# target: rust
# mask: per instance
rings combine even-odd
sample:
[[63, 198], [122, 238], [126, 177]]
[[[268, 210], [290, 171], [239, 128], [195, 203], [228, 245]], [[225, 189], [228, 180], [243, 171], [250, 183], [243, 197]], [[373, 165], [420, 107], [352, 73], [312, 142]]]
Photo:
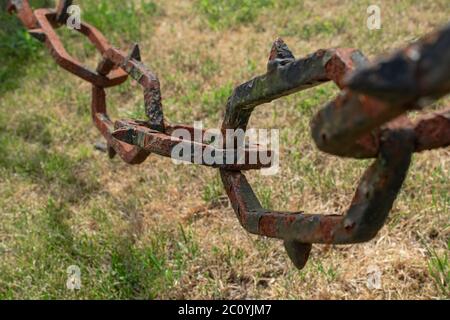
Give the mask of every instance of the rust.
[[[333, 243], [333, 235], [335, 224], [336, 222], [332, 220], [328, 219], [322, 219], [320, 223], [319, 231], [323, 236], [325, 244], [326, 243]], [[343, 226], [347, 231], [349, 230], [348, 225]]]
[[[272, 156], [272, 152], [251, 147], [243, 149], [244, 160], [242, 164], [238, 163], [227, 164], [225, 160], [227, 156], [237, 158], [237, 153], [235, 149], [224, 149], [216, 148], [207, 144], [200, 142], [178, 138], [166, 133], [155, 130], [152, 126], [145, 122], [138, 122], [131, 120], [125, 120], [123, 119], [115, 122], [115, 130], [112, 135], [116, 138], [122, 141], [141, 148], [143, 150], [166, 157], [174, 158], [173, 149], [175, 146], [184, 145], [186, 149], [194, 150], [196, 148], [202, 153], [215, 154], [223, 160], [219, 163], [213, 162], [211, 163], [205, 162], [203, 158], [196, 162], [195, 155], [193, 152], [191, 158], [187, 159], [180, 158], [177, 160], [185, 160], [194, 163], [231, 170], [248, 170], [269, 167], [270, 163], [264, 164], [259, 161], [255, 163], [250, 162], [253, 153], [256, 160], [260, 159], [259, 152], [267, 153], [268, 158]], [[172, 132], [181, 126], [174, 126], [168, 123], [166, 126], [168, 132]], [[193, 132], [195, 128], [182, 126], [183, 129]]]
[[[53, 28], [52, 23], [56, 21], [56, 13], [46, 9], [36, 9], [34, 14], [40, 27], [40, 31], [45, 35], [45, 43], [56, 63], [66, 70], [89, 82], [98, 87], [109, 87], [121, 84], [126, 80], [127, 76], [125, 72], [119, 69], [112, 72], [108, 77], [97, 73], [84, 66], [78, 61], [68, 54], [59, 38]], [[110, 46], [104, 37], [93, 27], [81, 21], [81, 29], [77, 30], [88, 37], [88, 38], [96, 47], [101, 53], [107, 50]]]
[[105, 89], [100, 87], [92, 86], [92, 95], [91, 112], [94, 123], [99, 131], [100, 131], [106, 140], [108, 145], [108, 151], [111, 158], [116, 154], [117, 154], [126, 162], [130, 164], [138, 164], [143, 162], [148, 156], [150, 152], [138, 147], [124, 142], [115, 138], [113, 135], [114, 129], [115, 131], [114, 125], [107, 114]]
[[60, 0], [58, 3], [56, 10], [56, 22], [60, 24], [66, 23], [67, 19], [68, 19], [69, 15], [67, 11], [70, 6], [72, 5], [73, 1], [71, 0]]
[[135, 80], [143, 87], [144, 93], [144, 101], [146, 113], [150, 127], [155, 130], [163, 132], [165, 127], [162, 106], [159, 80], [140, 60], [140, 51], [138, 45], [134, 44], [131, 49], [129, 54], [125, 55], [115, 48], [110, 48], [105, 52], [104, 57], [105, 62], [101, 62], [99, 67], [112, 62], [115, 66], [123, 69]]
[[7, 5], [7, 10], [9, 13], [13, 13], [13, 11], [27, 29], [32, 29], [37, 27], [37, 21], [29, 4], [28, 0], [8, 0]]
[[268, 215], [264, 215], [260, 218], [259, 223], [259, 232], [264, 235], [270, 237], [274, 237], [278, 234], [277, 229], [277, 218], [274, 216]]
[[[245, 177], [241, 172], [231, 173], [221, 169], [222, 181], [235, 211], [239, 213], [238, 218], [245, 229], [251, 233], [283, 239], [287, 253], [296, 267], [303, 267], [309, 254], [311, 243], [326, 243], [341, 244], [368, 241], [374, 237], [383, 225], [405, 178], [409, 167], [412, 152], [422, 150], [424, 145], [431, 147], [442, 147], [448, 144], [448, 113], [422, 120], [415, 126], [401, 113], [416, 107], [414, 101], [403, 101], [396, 105], [377, 96], [352, 91], [347, 84], [348, 74], [366, 68], [367, 61], [359, 51], [352, 49], [339, 49], [321, 50], [303, 59], [293, 60], [293, 55], [289, 53], [289, 60], [283, 64], [275, 65], [271, 62], [286, 54], [288, 47], [277, 38], [270, 52], [268, 73], [252, 80], [237, 87], [228, 101], [223, 128], [245, 128], [252, 112], [256, 106], [293, 92], [307, 88], [316, 83], [332, 80], [343, 92], [334, 100], [317, 113], [312, 122], [312, 135], [320, 150], [341, 156], [360, 158], [376, 158], [375, 162], [367, 169], [360, 181], [350, 206], [344, 215], [323, 215], [293, 214], [274, 211], [261, 207]], [[264, 87], [264, 81], [274, 75], [278, 78], [270, 79], [270, 85], [277, 88], [277, 81], [284, 84], [271, 95], [266, 94], [271, 89], [259, 90], [253, 88]], [[290, 77], [279, 76], [285, 70], [290, 70]], [[295, 68], [298, 64], [309, 67], [304, 70]], [[260, 221], [257, 229], [253, 224], [254, 220]], [[286, 85], [286, 79], [296, 79]], [[250, 209], [246, 203], [256, 204]]]
[[425, 116], [417, 121], [414, 127], [416, 139], [416, 151], [421, 151], [433, 149], [446, 147], [450, 145], [450, 109], [444, 111]]
[[[282, 39], [275, 40], [270, 51], [266, 73], [237, 86], [228, 100], [221, 129], [246, 129], [251, 115], [256, 107], [284, 96], [319, 85], [332, 80], [341, 90], [338, 96], [318, 111], [311, 122], [311, 134], [319, 150], [337, 156], [357, 158], [375, 158], [360, 179], [353, 198], [346, 211], [339, 215], [279, 211], [263, 208], [242, 171], [268, 167], [260, 161], [261, 152], [273, 153], [259, 146], [243, 146], [243, 162], [231, 164], [215, 163], [190, 158], [186, 161], [219, 169], [223, 185], [240, 224], [250, 233], [283, 240], [287, 254], [297, 268], [303, 268], [307, 262], [313, 243], [328, 244], [344, 244], [364, 242], [372, 239], [383, 226], [405, 179], [414, 152], [450, 146], [450, 109], [429, 114], [412, 123], [406, 115], [407, 111], [424, 108], [432, 102], [450, 92], [450, 24], [387, 56], [370, 63], [359, 50], [348, 48], [321, 49], [303, 58], [296, 59]], [[117, 154], [125, 163], [140, 164], [151, 154], [172, 158], [174, 148], [181, 145], [186, 146], [186, 150], [198, 150], [222, 157], [230, 154], [235, 161], [239, 158], [238, 146], [232, 149], [210, 145], [204, 141], [205, 131], [200, 131], [201, 141], [175, 137], [176, 129], [183, 129], [195, 137], [195, 127], [167, 122], [163, 114], [161, 89], [159, 79], [142, 61], [139, 46], [134, 43], [128, 53], [112, 47], [100, 31], [83, 21], [78, 31], [87, 37], [103, 57], [95, 70], [91, 70], [68, 54], [54, 30], [67, 21], [67, 9], [73, 1], [59, 1], [55, 9], [43, 8], [33, 10], [27, 0], [8, 0], [7, 10], [15, 14], [32, 36], [45, 44], [57, 64], [67, 71], [92, 84], [91, 119], [106, 141], [106, 148], [98, 144], [102, 150], [106, 149], [110, 158]], [[129, 76], [142, 86], [146, 120], [122, 119], [113, 122], [107, 114], [106, 88], [121, 85]], [[258, 162], [251, 164], [248, 160], [256, 154]]]

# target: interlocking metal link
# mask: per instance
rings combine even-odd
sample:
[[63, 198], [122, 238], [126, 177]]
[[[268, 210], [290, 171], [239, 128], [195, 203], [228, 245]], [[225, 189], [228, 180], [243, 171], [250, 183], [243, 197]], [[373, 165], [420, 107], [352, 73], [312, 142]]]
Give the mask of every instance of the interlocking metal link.
[[[378, 154], [379, 142], [379, 136], [373, 130], [385, 123], [411, 110], [421, 109], [450, 91], [450, 24], [441, 30], [431, 34], [386, 58], [384, 58], [349, 75], [345, 82], [345, 90], [335, 99], [318, 112], [312, 121], [312, 136], [319, 149], [334, 155], [356, 157], [374, 157]], [[414, 129], [415, 135], [415, 151], [419, 151], [448, 146], [450, 141], [448, 116], [450, 109], [435, 115], [432, 120], [428, 117], [421, 119], [414, 125], [408, 124], [404, 125]], [[365, 143], [357, 144], [353, 142], [355, 137], [361, 137]]]
[[[269, 237], [282, 239], [288, 254], [296, 267], [302, 268], [307, 261], [313, 243], [343, 244], [370, 241], [383, 226], [406, 176], [414, 152], [450, 146], [450, 109], [424, 116], [413, 123], [406, 116], [405, 112], [421, 109], [450, 92], [450, 24], [431, 34], [386, 58], [371, 63], [356, 49], [322, 49], [304, 58], [296, 59], [285, 43], [280, 38], [275, 41], [270, 52], [266, 73], [236, 87], [228, 100], [221, 129], [224, 134], [229, 129], [246, 129], [251, 114], [257, 106], [287, 95], [319, 85], [331, 80], [342, 90], [337, 97], [317, 112], [311, 123], [311, 134], [319, 150], [342, 157], [362, 158], [375, 158], [360, 180], [351, 204], [343, 215], [309, 214], [302, 212], [284, 212], [263, 208], [242, 171], [270, 166], [260, 161], [260, 152], [267, 152], [271, 158], [274, 154], [257, 145], [242, 145], [244, 161], [220, 164], [195, 161], [194, 156], [187, 161], [219, 168], [224, 187], [239, 221], [248, 232]], [[198, 149], [227, 158], [239, 159], [237, 149], [218, 148], [204, 142], [177, 138], [172, 134], [178, 129], [184, 129], [193, 134], [196, 128], [168, 123], [164, 117], [158, 77], [142, 63], [139, 46], [135, 43], [128, 54], [112, 47], [99, 31], [83, 21], [78, 31], [88, 37], [103, 57], [95, 71], [84, 66], [66, 52], [54, 29], [66, 22], [68, 18], [67, 9], [73, 1], [59, 1], [56, 9], [31, 9], [27, 0], [9, 0], [7, 10], [15, 13], [32, 36], [45, 44], [58, 65], [92, 84], [92, 116], [94, 123], [106, 140], [110, 158], [117, 154], [128, 164], [140, 164], [152, 153], [171, 158], [173, 148], [181, 143], [189, 149]], [[120, 85], [130, 76], [142, 86], [147, 120], [129, 119], [111, 121], [107, 113], [105, 88]], [[249, 163], [251, 158], [259, 160], [253, 164]], [[206, 131], [201, 131], [202, 139]]]

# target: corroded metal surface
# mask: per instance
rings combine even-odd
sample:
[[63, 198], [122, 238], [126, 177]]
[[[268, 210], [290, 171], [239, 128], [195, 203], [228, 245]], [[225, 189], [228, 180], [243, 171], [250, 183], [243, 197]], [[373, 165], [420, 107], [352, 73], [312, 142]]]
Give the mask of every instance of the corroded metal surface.
[[[174, 147], [182, 145], [184, 150], [192, 150], [190, 157], [186, 160], [193, 163], [230, 170], [248, 170], [269, 167], [271, 163], [261, 163], [261, 156], [257, 153], [261, 152], [271, 158], [271, 150], [261, 150], [255, 147], [248, 147], [242, 150], [242, 163], [238, 162], [240, 154], [234, 149], [227, 149], [217, 148], [208, 144], [200, 142], [204, 139], [198, 139], [201, 141], [189, 140], [184, 140], [170, 134], [177, 129], [183, 129], [192, 132], [196, 129], [191, 127], [175, 125], [168, 125], [164, 133], [150, 128], [146, 123], [133, 120], [124, 120], [126, 119], [115, 122], [116, 130], [113, 134], [114, 137], [132, 145], [137, 146], [149, 152], [157, 154], [166, 157], [170, 157], [179, 160], [184, 160], [184, 157], [176, 158], [172, 151]], [[195, 148], [202, 154], [207, 153], [223, 159], [218, 162], [207, 162], [204, 158], [200, 157], [196, 160]], [[249, 161], [252, 157], [257, 160], [255, 164]], [[233, 163], [227, 163], [226, 159], [234, 159]]]
[[[410, 110], [421, 109], [450, 91], [450, 24], [440, 30], [431, 34], [386, 58], [381, 59], [347, 76], [343, 93], [319, 111], [315, 116], [312, 122], [312, 136], [319, 149], [325, 152], [341, 156], [355, 156], [355, 147], [354, 138], [367, 134], [387, 122]], [[450, 144], [445, 134], [448, 130], [448, 111], [446, 116], [438, 115], [434, 124], [442, 127], [435, 129], [438, 134], [434, 137], [443, 140], [435, 141], [428, 148], [422, 145], [419, 150], [430, 149], [434, 144], [438, 147], [443, 147]], [[424, 131], [419, 130], [416, 138], [423, 142]], [[374, 148], [374, 154], [364, 154], [364, 156], [375, 157], [378, 151]], [[418, 127], [423, 127], [429, 120], [423, 122], [419, 119]]]
[[66, 22], [69, 16], [68, 10], [71, 5], [72, 5], [73, 1], [71, 0], [61, 0], [60, 2], [59, 0], [56, 10], [56, 21], [60, 24], [62, 24]]
[[[256, 106], [293, 92], [305, 89], [326, 81], [331, 80], [343, 91], [336, 99], [318, 112], [311, 124], [312, 135], [319, 149], [335, 155], [358, 158], [376, 158], [375, 162], [367, 169], [360, 181], [350, 206], [344, 215], [322, 215], [299, 212], [290, 213], [270, 210], [262, 207], [243, 173], [221, 170], [222, 181], [241, 225], [250, 233], [283, 239], [287, 253], [298, 268], [302, 268], [306, 263], [313, 243], [343, 244], [367, 241], [373, 238], [382, 227], [389, 213], [406, 176], [413, 152], [448, 146], [450, 141], [449, 110], [427, 116], [412, 124], [403, 114], [416, 101], [431, 97], [437, 98], [450, 91], [448, 84], [450, 72], [444, 72], [428, 61], [421, 63], [427, 67], [419, 74], [428, 79], [421, 82], [421, 91], [407, 91], [411, 98], [402, 98], [402, 88], [391, 91], [389, 104], [377, 97], [370, 95], [374, 92], [385, 93], [387, 84], [379, 90], [377, 78], [378, 72], [385, 74], [396, 73], [395, 55], [380, 68], [380, 61], [371, 66], [359, 51], [352, 49], [338, 49], [320, 50], [305, 58], [296, 60], [285, 44], [279, 39], [274, 42], [270, 55], [267, 73], [237, 87], [228, 101], [223, 128], [246, 128], [251, 114]], [[450, 59], [448, 27], [410, 46], [424, 59], [437, 54], [445, 69]], [[417, 76], [415, 72], [411, 72], [407, 77]], [[365, 96], [356, 91], [364, 91]], [[420, 67], [407, 66], [416, 69]]]
[[130, 164], [138, 164], [143, 162], [147, 158], [150, 153], [136, 146], [128, 144], [122, 141], [117, 139], [113, 136], [114, 124], [110, 119], [107, 113], [106, 102], [106, 96], [104, 88], [93, 86], [92, 91], [91, 111], [94, 123], [105, 138], [108, 146], [108, 153], [111, 158], [117, 154], [126, 162]]
[[[126, 73], [120, 69], [116, 69], [108, 75], [102, 75], [84, 66], [78, 61], [68, 54], [54, 29], [52, 25], [56, 24], [56, 13], [48, 9], [38, 9], [33, 12], [39, 26], [31, 32], [43, 34], [45, 44], [49, 50], [56, 63], [69, 72], [99, 87], [109, 87], [118, 85], [124, 82], [127, 77]], [[111, 47], [111, 46], [100, 32], [93, 27], [85, 23], [81, 22], [81, 27], [78, 31], [87, 36], [90, 41], [97, 49], [101, 54]]]
[[[239, 222], [248, 232], [283, 240], [286, 251], [296, 267], [302, 268], [307, 261], [313, 243], [344, 244], [368, 241], [382, 228], [405, 179], [413, 153], [450, 146], [450, 109], [429, 114], [411, 123], [406, 115], [406, 111], [421, 109], [450, 91], [450, 24], [391, 55], [371, 63], [356, 49], [322, 49], [304, 58], [296, 59], [283, 40], [277, 38], [271, 49], [266, 73], [236, 87], [227, 102], [222, 129], [223, 134], [229, 129], [246, 129], [251, 114], [257, 106], [290, 94], [332, 81], [341, 89], [341, 93], [332, 101], [319, 110], [311, 122], [311, 134], [318, 148], [326, 153], [346, 157], [375, 159], [362, 176], [352, 201], [344, 214], [339, 215], [276, 211], [262, 207], [241, 170], [259, 169], [271, 165], [260, 161], [260, 152], [271, 153], [257, 145], [245, 145], [241, 155], [234, 149], [220, 148], [203, 142], [205, 131], [201, 129], [200, 140], [180, 138], [173, 134], [180, 128], [194, 135], [197, 129], [189, 126], [169, 123], [164, 119], [159, 79], [142, 61], [138, 45], [134, 44], [128, 54], [111, 46], [100, 31], [82, 21], [78, 31], [85, 35], [103, 56], [95, 70], [90, 70], [68, 54], [54, 30], [68, 19], [67, 9], [73, 2], [69, 0], [60, 1], [55, 9], [32, 9], [27, 0], [9, 0], [7, 10], [16, 14], [31, 35], [45, 44], [58, 65], [92, 84], [92, 100], [91, 107], [93, 122], [105, 138], [109, 157], [118, 155], [129, 164], [141, 164], [151, 153], [171, 158], [175, 146], [185, 145], [187, 150], [198, 150], [224, 158], [228, 155], [235, 160], [233, 164], [211, 163], [190, 156], [187, 161], [220, 169], [222, 181]], [[143, 89], [146, 120], [124, 119], [113, 122], [107, 114], [106, 89], [124, 82], [130, 75]], [[250, 164], [249, 158], [257, 159], [256, 163]], [[241, 156], [244, 161], [236, 161]]]

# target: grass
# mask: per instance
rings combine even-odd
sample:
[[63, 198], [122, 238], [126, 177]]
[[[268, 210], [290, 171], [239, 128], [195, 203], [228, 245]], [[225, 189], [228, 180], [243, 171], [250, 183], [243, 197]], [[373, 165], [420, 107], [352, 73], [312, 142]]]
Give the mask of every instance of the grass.
[[142, 24], [146, 23], [146, 20], [152, 19], [156, 16], [164, 14], [152, 0], [142, 0], [140, 1], [88, 1], [80, 2], [82, 9], [82, 14], [81, 19], [88, 21], [97, 28], [101, 30], [108, 31], [111, 35], [107, 38], [114, 41], [113, 43], [123, 44], [128, 42], [139, 41], [151, 31], [147, 27], [146, 30], [141, 29]]
[[209, 26], [215, 29], [220, 29], [235, 26], [242, 24], [248, 24], [254, 22], [258, 16], [258, 15], [262, 8], [272, 7], [274, 3], [273, 0], [196, 0], [195, 5], [198, 10], [205, 18]]
[[450, 263], [448, 254], [448, 250], [450, 250], [450, 239], [447, 244], [447, 250], [441, 254], [434, 249], [429, 247], [425, 242], [424, 245], [430, 258], [429, 257], [428, 264], [428, 269], [430, 274], [433, 279], [436, 286], [441, 292], [443, 296], [450, 296]]
[[449, 293], [450, 275], [450, 265], [449, 260], [448, 253], [446, 252], [440, 256], [433, 251], [432, 256], [429, 262], [429, 270], [430, 274], [433, 278], [435, 283], [441, 292], [445, 296], [449, 296], [450, 292]]
[[201, 103], [201, 107], [206, 117], [213, 118], [219, 120], [220, 113], [223, 111], [223, 107], [226, 103], [229, 96], [231, 95], [233, 88], [232, 84], [229, 82], [218, 88], [204, 94], [200, 99]]
[[0, 53], [2, 57], [8, 57], [8, 63], [0, 65], [0, 83], [2, 84], [0, 88], [0, 93], [18, 87], [21, 79], [27, 72], [25, 66], [29, 63], [34, 64], [42, 53], [39, 43], [33, 38], [22, 28], [16, 18], [8, 15], [3, 9], [0, 13]]
[[[90, 85], [57, 67], [44, 46], [28, 36], [15, 17], [0, 11], [0, 57], [7, 57], [0, 68], [0, 299], [85, 299], [237, 298], [338, 299], [449, 299], [450, 154], [448, 149], [431, 151], [415, 155], [407, 178], [386, 225], [374, 240], [364, 244], [347, 246], [314, 246], [310, 261], [304, 270], [296, 270], [286, 256], [281, 241], [250, 235], [243, 230], [228, 202], [216, 170], [199, 166], [175, 165], [168, 159], [152, 155], [140, 166], [130, 166], [95, 150], [92, 144], [103, 139], [92, 124], [90, 114]], [[219, 128], [227, 97], [235, 86], [265, 71], [268, 53], [273, 40], [281, 35], [297, 57], [328, 47], [357, 47], [370, 58], [413, 40], [447, 21], [448, 3], [444, 1], [380, 1], [383, 29], [371, 32], [365, 28], [366, 9], [370, 1], [349, 2], [325, 1], [160, 1], [105, 1], [81, 0], [82, 18], [100, 29], [112, 44], [126, 50], [132, 42], [139, 40], [143, 62], [160, 76], [165, 114], [170, 121], [193, 125], [193, 120], [203, 120], [205, 128]], [[337, 94], [338, 90], [330, 83], [280, 99], [257, 109], [249, 122], [251, 127], [280, 129], [280, 173], [267, 177], [251, 171], [247, 175], [263, 205], [279, 210], [304, 211], [308, 213], [342, 213], [350, 203], [357, 181], [370, 162], [337, 158], [318, 152], [310, 138], [309, 121], [318, 108]], [[118, 87], [107, 89], [108, 110], [113, 120], [122, 117], [144, 118], [142, 89], [131, 80]], [[84, 37], [63, 28], [58, 30], [69, 52], [94, 69], [99, 59], [98, 54]], [[81, 289], [73, 292], [66, 288], [67, 268], [76, 264], [81, 270]], [[382, 273], [382, 289], [372, 290], [367, 287], [367, 273], [374, 265]], [[448, 104], [448, 98], [436, 103], [435, 109]], [[33, 5], [39, 6], [46, 1], [33, 1]]]
[[218, 175], [211, 179], [210, 181], [206, 182], [204, 188], [203, 186], [202, 199], [207, 203], [209, 203], [213, 205], [218, 203], [221, 198], [224, 194], [224, 192], [221, 181], [220, 182], [220, 178]]

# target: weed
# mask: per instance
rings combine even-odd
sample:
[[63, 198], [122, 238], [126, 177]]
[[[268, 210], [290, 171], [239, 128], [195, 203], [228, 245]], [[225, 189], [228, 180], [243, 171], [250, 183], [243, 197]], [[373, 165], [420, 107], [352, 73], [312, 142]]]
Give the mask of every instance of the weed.
[[205, 202], [213, 204], [217, 204], [220, 198], [224, 195], [222, 183], [219, 178], [220, 177], [216, 176], [214, 178], [206, 182], [205, 186], [203, 187], [202, 198]]
[[442, 295], [448, 298], [450, 297], [450, 260], [448, 255], [448, 251], [450, 251], [450, 240], [448, 240], [446, 249], [447, 251], [441, 254], [438, 254], [435, 249], [433, 249], [428, 246], [426, 248], [430, 257], [428, 261], [428, 266], [429, 272], [437, 288], [441, 291]]
[[203, 95], [201, 99], [201, 103], [202, 103], [201, 107], [203, 112], [205, 112], [208, 117], [212, 117], [218, 120], [219, 112], [223, 110], [226, 104], [228, 97], [231, 95], [233, 88], [232, 84], [230, 82], [222, 86]]
[[214, 29], [220, 29], [228, 27], [236, 26], [240, 24], [248, 24], [255, 21], [256, 18], [261, 9], [273, 6], [273, 0], [196, 0], [196, 6], [200, 13], [204, 15], [210, 27]]

